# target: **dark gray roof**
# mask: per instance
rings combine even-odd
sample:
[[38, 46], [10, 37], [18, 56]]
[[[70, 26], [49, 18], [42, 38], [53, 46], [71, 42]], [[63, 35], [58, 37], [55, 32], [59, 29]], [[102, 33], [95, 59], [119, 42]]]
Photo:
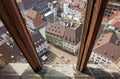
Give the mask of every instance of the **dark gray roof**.
[[13, 46], [13, 50], [17, 53], [20, 54], [21, 51], [20, 50], [16, 44], [14, 42]]
[[7, 29], [3, 26], [1, 27], [0, 28], [0, 35], [7, 32]]
[[51, 10], [48, 8], [48, 1], [46, 0], [41, 0], [43, 1], [39, 1], [37, 5], [35, 5], [34, 10], [35, 10], [41, 14], [42, 15]]
[[13, 62], [11, 61], [15, 59], [10, 57], [13, 56], [14, 56], [16, 61], [17, 60], [19, 59], [19, 55], [11, 48], [5, 43], [5, 45], [4, 43], [1, 47], [0, 45], [0, 54], [4, 55], [3, 56], [3, 57], [7, 63], [11, 62]]
[[[52, 3], [52, 2], [56, 0], [22, 0], [22, 2], [21, 2], [23, 5], [25, 10], [32, 8], [38, 12], [42, 15], [51, 10], [48, 8], [48, 2]], [[54, 6], [55, 8], [55, 3]]]
[[[37, 47], [43, 43], [45, 42], [45, 40], [41, 34], [40, 32], [36, 32], [32, 34], [31, 35], [32, 40], [34, 43], [36, 47]], [[35, 44], [35, 43], [36, 43], [37, 44]]]
[[22, 0], [23, 6], [24, 4], [24, 9], [26, 10], [35, 6], [39, 0]]

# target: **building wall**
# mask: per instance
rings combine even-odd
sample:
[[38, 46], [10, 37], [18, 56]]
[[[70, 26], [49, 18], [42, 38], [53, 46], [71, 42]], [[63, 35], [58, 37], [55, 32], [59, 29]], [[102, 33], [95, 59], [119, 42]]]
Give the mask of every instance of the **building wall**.
[[76, 45], [72, 45], [63, 41], [59, 38], [50, 34], [46, 34], [46, 37], [47, 41], [54, 45], [61, 47], [66, 50], [74, 54], [76, 54], [76, 53], [78, 50], [80, 46], [80, 42]]
[[63, 48], [68, 51], [74, 54], [76, 54], [76, 53], [78, 50], [80, 46], [80, 43], [79, 43], [76, 45], [72, 45], [65, 42], [61, 42], [63, 43]]
[[92, 53], [90, 57], [89, 61], [96, 64], [109, 64], [114, 63], [114, 62], [103, 56], [99, 55], [96, 53], [92, 52]]
[[68, 9], [69, 4], [68, 3], [64, 3], [63, 8], [64, 13], [67, 14], [69, 12]]
[[52, 44], [62, 47], [62, 42], [59, 38], [52, 36], [46, 35], [46, 40]]
[[56, 21], [57, 17], [57, 8], [53, 8], [53, 11], [52, 9], [54, 16], [54, 23]]
[[39, 55], [40, 56], [46, 53], [46, 50], [48, 46], [46, 42], [44, 42], [44, 43], [40, 45], [37, 47], [36, 48], [37, 52]]
[[63, 16], [64, 15], [63, 17], [65, 17], [69, 14], [70, 15], [74, 15], [74, 17], [78, 18], [82, 18], [82, 16], [81, 12], [78, 11], [73, 9], [69, 8], [69, 3], [64, 3], [63, 8], [64, 12]]
[[[114, 4], [108, 3], [107, 7], [106, 6], [105, 15], [107, 17], [111, 16], [115, 11], [119, 11], [120, 10], [120, 5], [118, 6], [118, 5], [114, 5]], [[117, 4], [118, 4], [118, 3]], [[120, 4], [120, 3], [119, 4]]]
[[34, 26], [32, 27], [36, 29], [41, 27], [39, 26], [45, 23], [44, 22], [39, 14], [37, 13], [36, 17], [33, 19], [32, 19], [29, 17], [25, 17], [26, 23], [32, 26]]
[[26, 17], [25, 16], [26, 23], [33, 26], [33, 28], [35, 28], [33, 22], [34, 21], [30, 19]]

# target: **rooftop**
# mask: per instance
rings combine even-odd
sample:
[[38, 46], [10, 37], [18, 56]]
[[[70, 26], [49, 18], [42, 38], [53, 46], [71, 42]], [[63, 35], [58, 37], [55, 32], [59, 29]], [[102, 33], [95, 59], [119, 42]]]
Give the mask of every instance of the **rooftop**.
[[7, 29], [3, 26], [1, 26], [0, 29], [0, 35], [5, 34], [7, 31]]
[[60, 25], [59, 25], [56, 23], [48, 23], [46, 30], [48, 32], [61, 36], [63, 36], [65, 28], [64, 26]]
[[41, 34], [40, 32], [35, 32], [31, 34], [32, 41], [34, 42], [35, 46], [38, 46], [45, 42], [45, 40]]
[[37, 11], [30, 9], [29, 11], [28, 9], [27, 16], [31, 18], [30, 19], [34, 20], [37, 15]]
[[17, 0], [19, 1], [17, 2], [21, 1], [21, 2], [23, 5], [25, 9], [26, 10], [31, 8], [35, 6], [39, 0]]
[[120, 47], [119, 46], [115, 44], [116, 38], [116, 36], [112, 33], [111, 32], [109, 33], [101, 34], [101, 35], [98, 39], [93, 49], [94, 53], [96, 53], [103, 56], [107, 57], [107, 58], [112, 60], [113, 61], [117, 61], [119, 59], [120, 55], [119, 51], [120, 53]]
[[82, 29], [82, 25], [84, 24], [81, 24], [77, 27], [74, 29], [70, 27], [69, 28], [69, 24], [68, 26], [62, 25], [61, 24], [56, 22], [57, 23], [50, 23], [47, 25], [46, 32], [48, 32], [56, 35], [61, 36], [61, 39], [66, 42], [73, 44], [77, 44], [80, 40], [81, 33]]
[[110, 21], [113, 20], [112, 23], [113, 26], [120, 29], [120, 11], [115, 12], [117, 13], [112, 14], [109, 18]]
[[[71, 5], [69, 7], [78, 11], [84, 11], [84, 10], [86, 6], [86, 0], [80, 0], [82, 1], [78, 0], [74, 0], [72, 1], [71, 1], [69, 5]], [[69, 2], [68, 0], [67, 2]]]
[[6, 62], [4, 63], [15, 62], [19, 59], [19, 55], [11, 48], [5, 43], [4, 44], [0, 46], [0, 54], [1, 54], [0, 58], [1, 58]]

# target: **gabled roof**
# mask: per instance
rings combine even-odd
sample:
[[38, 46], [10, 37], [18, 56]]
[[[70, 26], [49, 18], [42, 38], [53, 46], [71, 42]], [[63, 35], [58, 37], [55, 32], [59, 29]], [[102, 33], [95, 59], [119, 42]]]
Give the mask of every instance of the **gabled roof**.
[[69, 27], [66, 27], [65, 30], [63, 37], [63, 39], [64, 41], [73, 45], [75, 45], [80, 42], [80, 38], [82, 30], [82, 26], [83, 24], [80, 25], [80, 26], [74, 29]]
[[1, 45], [0, 48], [0, 53], [5, 60], [5, 62], [10, 63], [8, 62], [12, 62], [14, 60], [18, 60], [19, 59], [19, 55], [11, 48], [5, 43], [6, 44]]
[[37, 31], [37, 32], [31, 34], [32, 41], [33, 41], [36, 47], [37, 47], [45, 42], [45, 40], [41, 34], [41, 33]]
[[45, 31], [50, 33], [55, 34], [61, 36], [63, 36], [64, 35], [65, 27], [61, 25], [59, 25], [56, 23], [48, 23], [47, 27]]
[[[28, 26], [34, 30], [36, 28], [34, 27], [39, 28], [41, 24], [42, 25], [44, 22], [42, 19], [40, 14], [36, 11], [32, 9], [28, 10], [26, 17], [27, 16], [26, 18], [29, 18], [27, 19], [32, 20], [33, 24], [34, 25], [32, 25], [28, 23]], [[28, 22], [29, 22], [29, 21], [28, 20]]]
[[116, 17], [120, 16], [120, 11], [116, 11], [116, 13], [112, 14], [109, 18], [109, 20], [111, 20], [115, 18]]
[[80, 38], [82, 29], [82, 25], [84, 24], [79, 24], [81, 25], [76, 28], [72, 28], [67, 26], [64, 26], [56, 22], [57, 23], [50, 23], [48, 24], [46, 29], [45, 32], [47, 32], [59, 37], [59, 36], [63, 38], [60, 38], [65, 42], [70, 43], [68, 44], [76, 45], [79, 41], [80, 43]]
[[107, 33], [105, 34], [101, 34], [100, 38], [98, 39], [93, 49], [93, 52], [105, 57], [112, 60], [113, 61], [117, 61], [120, 56], [120, 46], [115, 45], [115, 44], [116, 43], [112, 42], [116, 40], [116, 37], [114, 33]]
[[113, 34], [114, 33], [104, 33], [106, 34], [101, 34], [96, 43], [93, 49], [93, 50], [98, 48], [109, 42], [110, 42], [111, 38]]
[[30, 9], [29, 11], [28, 9], [27, 16], [27, 17], [31, 19], [32, 20], [34, 20], [35, 19], [37, 15], [37, 11]]

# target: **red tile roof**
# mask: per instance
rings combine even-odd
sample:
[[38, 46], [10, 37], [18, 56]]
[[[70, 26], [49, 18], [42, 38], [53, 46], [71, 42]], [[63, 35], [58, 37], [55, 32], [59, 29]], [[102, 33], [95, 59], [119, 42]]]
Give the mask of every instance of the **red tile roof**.
[[112, 14], [109, 18], [109, 20], [111, 20], [115, 18], [115, 17], [119, 17], [120, 19], [120, 11], [115, 12], [117, 13]]
[[114, 44], [114, 42], [116, 39], [117, 38], [115, 34], [113, 33], [107, 33], [105, 34], [101, 34], [101, 35], [97, 41], [93, 49], [93, 52], [106, 57], [106, 58], [110, 59], [114, 61], [117, 61], [120, 56], [120, 47]]
[[65, 27], [61, 25], [59, 25], [56, 23], [48, 23], [46, 30], [46, 32], [47, 32], [61, 36], [65, 35], [64, 34]]
[[[1, 45], [0, 48], [0, 54], [4, 55], [2, 56], [5, 60], [6, 63], [13, 62], [17, 60], [19, 60], [20, 56], [11, 48], [5, 43], [6, 44]], [[12, 58], [13, 57], [15, 58]]]
[[74, 1], [70, 3], [70, 8], [74, 9], [78, 11], [84, 11], [86, 7], [86, 2], [84, 1]]
[[113, 20], [112, 25], [115, 27], [120, 29], [120, 11], [115, 12], [117, 13], [112, 14], [109, 18], [109, 20]]
[[29, 11], [28, 9], [27, 16], [28, 17], [33, 20], [34, 20], [37, 15], [37, 11], [30, 9]]
[[39, 26], [45, 22], [43, 21], [41, 15], [36, 11], [32, 9], [31, 9], [29, 10], [28, 10], [27, 14], [27, 18], [33, 21], [33, 24], [36, 28], [41, 27]]
[[113, 22], [113, 26], [115, 26], [115, 27], [120, 29], [120, 20], [119, 22], [120, 19], [115, 19]]
[[97, 41], [97, 42], [94, 47], [93, 50], [98, 48], [109, 42], [110, 42], [111, 38], [113, 34], [114, 33], [104, 33], [106, 34], [101, 34], [98, 40]]
[[75, 45], [80, 42], [80, 38], [82, 30], [82, 28], [83, 24], [82, 24], [76, 28], [74, 29], [71, 28], [67, 26], [66, 27], [62, 25], [60, 25], [57, 23], [50, 23], [47, 25], [46, 32], [47, 32], [52, 34], [56, 36], [63, 37], [61, 39], [65, 42], [69, 43], [70, 44]]

